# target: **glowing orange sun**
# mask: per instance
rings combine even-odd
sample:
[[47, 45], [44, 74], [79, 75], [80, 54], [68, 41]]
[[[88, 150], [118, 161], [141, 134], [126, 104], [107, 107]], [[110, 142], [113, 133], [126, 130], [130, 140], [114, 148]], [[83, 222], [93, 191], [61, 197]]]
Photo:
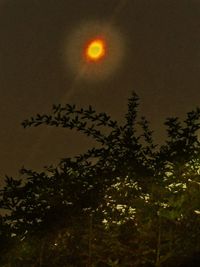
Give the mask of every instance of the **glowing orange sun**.
[[85, 50], [85, 55], [87, 60], [95, 62], [100, 60], [105, 56], [106, 50], [105, 46], [105, 41], [102, 39], [94, 39], [88, 43]]

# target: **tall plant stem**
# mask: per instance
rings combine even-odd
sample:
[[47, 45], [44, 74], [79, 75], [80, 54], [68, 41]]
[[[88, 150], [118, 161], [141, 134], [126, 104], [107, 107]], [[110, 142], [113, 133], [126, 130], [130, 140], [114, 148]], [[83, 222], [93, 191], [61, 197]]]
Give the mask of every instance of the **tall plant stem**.
[[159, 214], [158, 215], [158, 231], [157, 244], [156, 257], [156, 261], [155, 265], [156, 267], [160, 267], [161, 265], [160, 266], [160, 261], [161, 245], [161, 218]]

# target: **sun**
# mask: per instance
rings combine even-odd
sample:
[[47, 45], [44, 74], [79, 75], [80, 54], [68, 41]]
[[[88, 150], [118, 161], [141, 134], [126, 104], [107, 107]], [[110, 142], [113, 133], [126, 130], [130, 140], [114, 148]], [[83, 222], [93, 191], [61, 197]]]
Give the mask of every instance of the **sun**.
[[102, 39], [92, 39], [87, 45], [85, 51], [85, 55], [87, 60], [90, 61], [96, 62], [104, 58], [106, 53], [106, 45], [104, 40]]
[[64, 43], [65, 55], [64, 59], [65, 59], [64, 63], [67, 68], [67, 70], [71, 69], [72, 75], [76, 75], [80, 81], [84, 80], [88, 82], [96, 82], [105, 80], [112, 77], [118, 71], [123, 67], [123, 62], [125, 58], [126, 53], [125, 48], [125, 40], [120, 30], [113, 26], [110, 22], [106, 21], [91, 21], [89, 22], [83, 22], [77, 29], [72, 31], [72, 34], [69, 34]]

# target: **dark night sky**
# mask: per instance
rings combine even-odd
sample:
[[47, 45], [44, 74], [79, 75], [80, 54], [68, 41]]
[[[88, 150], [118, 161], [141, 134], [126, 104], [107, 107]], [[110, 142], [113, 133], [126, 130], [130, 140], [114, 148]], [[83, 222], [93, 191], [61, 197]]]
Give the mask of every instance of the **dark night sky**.
[[[45, 165], [58, 162], [59, 158], [76, 154], [86, 149], [89, 144], [85, 137], [75, 135], [67, 130], [41, 127], [24, 130], [20, 124], [24, 119], [36, 113], [49, 112], [53, 103], [65, 102], [74, 103], [86, 107], [91, 104], [99, 111], [105, 111], [111, 114], [116, 119], [121, 119], [126, 109], [127, 99], [133, 89], [141, 98], [140, 110], [151, 122], [152, 127], [156, 132], [156, 140], [162, 140], [164, 119], [169, 116], [181, 116], [200, 104], [200, 93], [199, 89], [200, 73], [200, 0], [194, 0], [75, 0], [0, 0], [0, 114], [1, 118], [0, 139], [0, 177], [6, 174], [16, 176], [18, 171], [22, 166], [39, 169]], [[121, 34], [125, 46], [123, 62], [121, 61], [119, 69], [111, 76], [101, 81], [77, 80], [64, 59], [65, 55], [65, 42], [82, 23], [101, 20], [110, 21], [111, 17], [116, 28]]]

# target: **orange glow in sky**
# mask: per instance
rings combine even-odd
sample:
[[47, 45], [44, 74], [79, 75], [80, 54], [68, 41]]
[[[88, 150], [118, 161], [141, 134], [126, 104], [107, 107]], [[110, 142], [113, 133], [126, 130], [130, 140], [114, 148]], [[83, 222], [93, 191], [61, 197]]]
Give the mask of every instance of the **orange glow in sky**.
[[92, 61], [98, 61], [102, 59], [105, 55], [106, 51], [105, 46], [105, 41], [102, 39], [95, 39], [91, 41], [90, 41], [86, 47], [86, 48], [85, 52], [87, 60]]

